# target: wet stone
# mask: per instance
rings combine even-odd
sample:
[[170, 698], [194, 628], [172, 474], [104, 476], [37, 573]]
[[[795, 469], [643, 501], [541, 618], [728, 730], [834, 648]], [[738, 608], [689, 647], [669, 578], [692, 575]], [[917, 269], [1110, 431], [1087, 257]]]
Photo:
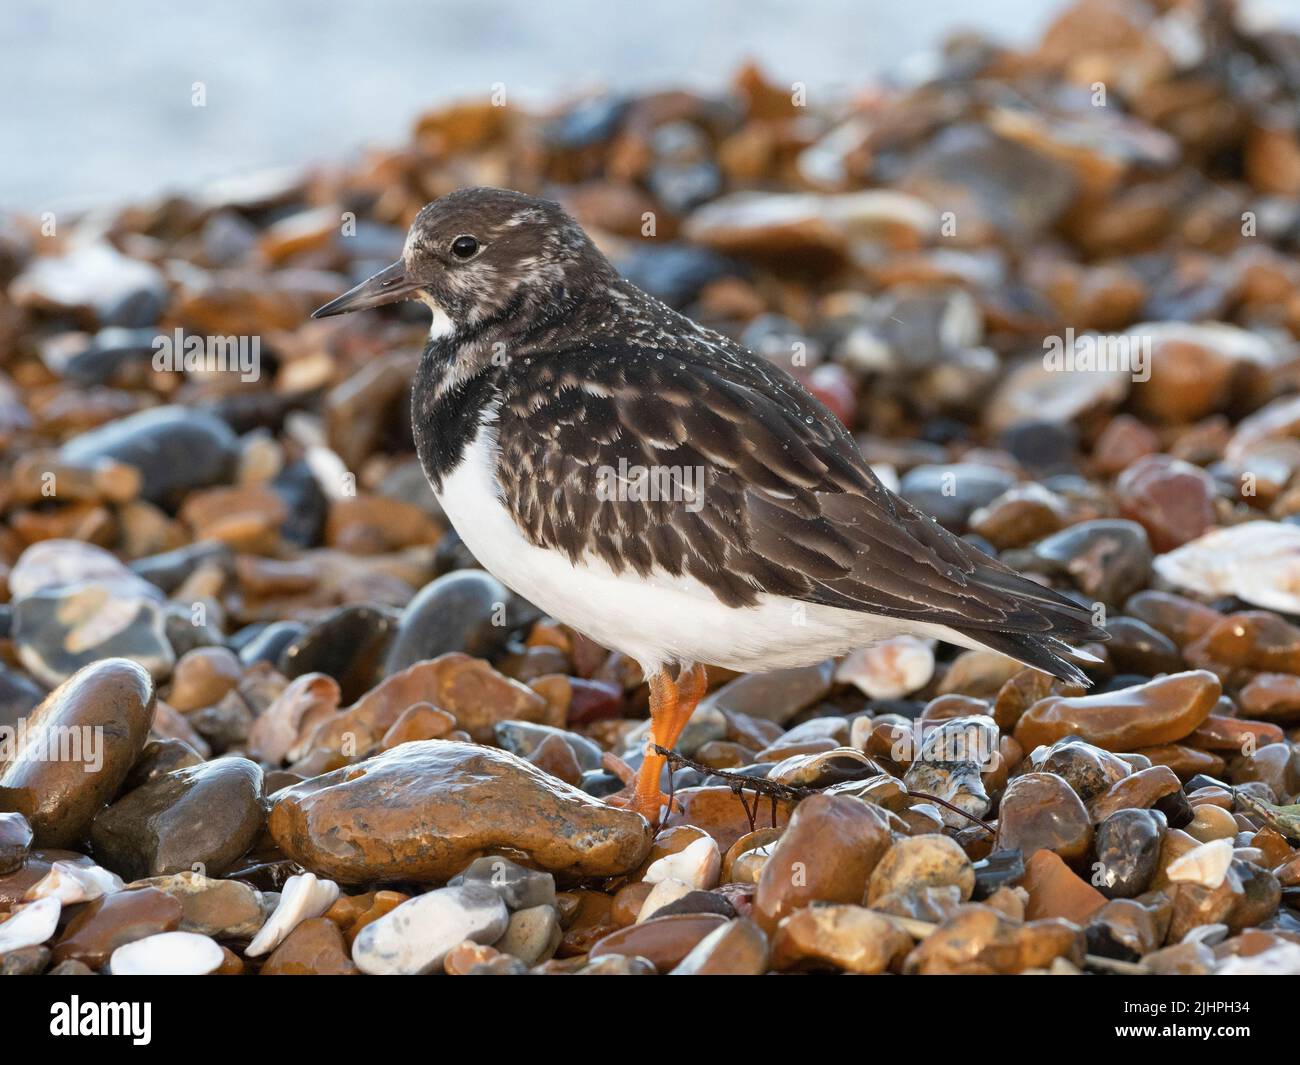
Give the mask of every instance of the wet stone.
[[675, 808], [664, 821], [665, 828], [683, 825], [695, 826], [710, 834], [724, 854], [739, 839], [758, 827], [785, 826], [791, 817], [792, 804], [784, 800], [777, 800], [774, 818], [771, 803], [765, 800], [761, 805], [756, 818], [752, 817], [754, 809], [752, 797], [741, 799], [730, 786], [714, 785], [688, 788], [674, 792]]
[[323, 722], [304, 746], [338, 750], [348, 738], [362, 753], [378, 741], [405, 709], [418, 702], [426, 702], [452, 715], [458, 726], [478, 742], [490, 743], [498, 720], [542, 721], [548, 711], [546, 701], [535, 692], [495, 671], [487, 662], [454, 652], [431, 661], [421, 662], [385, 679], [342, 713]]
[[1155, 552], [1170, 551], [1200, 536], [1217, 522], [1212, 500], [1216, 493], [1213, 479], [1203, 470], [1187, 462], [1165, 455], [1156, 454], [1142, 457], [1125, 469], [1116, 482], [1115, 488], [1121, 514], [1145, 527]]
[[1096, 859], [1100, 866], [1097, 888], [1110, 899], [1134, 898], [1148, 888], [1157, 870], [1165, 824], [1164, 816], [1153, 810], [1125, 809], [1111, 815], [1098, 825], [1095, 843]]
[[[145, 743], [154, 712], [154, 692], [149, 676], [140, 666], [122, 659], [108, 659], [88, 666], [51, 693], [26, 719], [25, 740], [7, 763], [0, 764], [0, 809], [22, 813], [29, 823], [40, 846], [66, 846], [80, 841], [99, 808], [116, 793]], [[82, 750], [66, 746], [72, 738]], [[82, 736], [94, 739], [82, 747]], [[59, 757], [47, 756], [53, 750]]]
[[1002, 888], [1017, 884], [1023, 879], [1025, 871], [1023, 853], [1018, 850], [994, 850], [986, 857], [974, 863], [972, 868], [974, 880], [971, 898], [977, 901], [984, 900]]
[[[996, 757], [998, 731], [993, 720], [985, 715], [972, 715], [947, 719], [926, 733], [917, 754], [904, 775], [903, 782], [910, 792], [935, 796], [976, 818], [984, 817], [991, 805], [983, 777], [984, 771], [992, 766]], [[947, 827], [960, 828], [970, 823], [970, 819], [943, 805], [938, 812]], [[895, 755], [909, 753], [914, 743], [914, 732], [904, 736], [902, 750], [891, 752]]]
[[1183, 650], [1187, 664], [1212, 670], [1223, 677], [1236, 668], [1264, 671], [1300, 672], [1300, 629], [1274, 614], [1263, 611], [1244, 611], [1223, 617]]
[[1069, 736], [1058, 741], [1049, 748], [1041, 759], [1035, 758], [1034, 764], [1037, 771], [1055, 774], [1064, 779], [1086, 804], [1131, 774], [1131, 767], [1118, 757], [1077, 737]]
[[34, 837], [31, 827], [23, 815], [16, 812], [0, 813], [0, 875], [5, 875], [21, 868], [26, 859]]
[[269, 956], [260, 971], [262, 975], [359, 975], [361, 971], [352, 960], [342, 934], [336, 924], [322, 917], [305, 919], [294, 928]]
[[1233, 868], [1241, 887], [1241, 892], [1234, 900], [1234, 904], [1227, 917], [1228, 928], [1235, 932], [1256, 926], [1272, 918], [1277, 912], [1282, 896], [1281, 885], [1275, 874], [1252, 863], [1243, 861], [1234, 861]]
[[11, 950], [0, 956], [0, 975], [38, 975], [45, 971], [50, 964], [51, 952], [46, 946], [35, 945]]
[[386, 750], [406, 742], [418, 740], [443, 738], [455, 734], [456, 738], [463, 738], [464, 733], [456, 729], [455, 718], [445, 711], [434, 707], [428, 703], [421, 702], [408, 707], [384, 733], [379, 744], [380, 750]]
[[829, 751], [813, 754], [792, 756], [776, 764], [768, 774], [768, 779], [794, 787], [819, 789], [849, 781], [862, 780], [880, 775], [883, 771], [874, 761], [853, 748], [838, 747]]
[[46, 690], [19, 671], [0, 664], [0, 726], [13, 727], [43, 700]]
[[1238, 697], [1242, 712], [1250, 716], [1270, 721], [1289, 722], [1300, 718], [1300, 676], [1282, 673], [1261, 672], [1256, 674], [1241, 690]]
[[189, 744], [179, 739], [153, 739], [145, 745], [122, 786], [122, 792], [131, 791], [171, 771], [200, 764], [205, 759]]
[[768, 939], [760, 927], [748, 918], [741, 918], [726, 923], [711, 932], [694, 947], [670, 973], [670, 975], [760, 975], [768, 969]]
[[1039, 484], [1031, 482], [1015, 486], [972, 514], [970, 520], [971, 531], [983, 537], [999, 550], [1023, 546], [1059, 530], [1067, 521], [1066, 501]]
[[1027, 751], [1041, 744], [1049, 744], [1068, 735], [1077, 735], [1106, 750], [1120, 751], [1175, 742], [1188, 735], [1209, 716], [1222, 692], [1217, 678], [1207, 671], [1199, 670], [1166, 676], [1122, 691], [1075, 697], [1051, 696], [1035, 704], [1020, 719], [1015, 729], [1015, 737]]
[[1106, 630], [1111, 635], [1106, 644], [1107, 655], [1119, 671], [1144, 676], [1176, 672], [1181, 668], [1182, 658], [1177, 645], [1168, 637], [1138, 619], [1122, 616], [1107, 619]]
[[535, 612], [510, 592], [496, 579], [482, 570], [462, 570], [446, 574], [422, 588], [402, 611], [384, 665], [385, 675], [399, 672], [420, 661], [435, 658], [447, 652], [461, 652], [480, 659], [490, 657], [503, 647], [510, 633], [524, 625]]
[[215, 879], [190, 870], [177, 873], [135, 881], [128, 887], [156, 889], [177, 900], [181, 907], [180, 930], [229, 939], [251, 939], [263, 925], [269, 910], [261, 892], [241, 881], [226, 879]]
[[555, 906], [540, 905], [519, 910], [511, 915], [506, 931], [495, 946], [497, 950], [515, 957], [528, 966], [534, 965], [552, 956], [560, 943], [562, 935]]
[[292, 679], [314, 671], [324, 673], [338, 680], [344, 702], [355, 701], [376, 685], [381, 676], [385, 656], [397, 624], [397, 615], [389, 609], [363, 604], [355, 604], [338, 608], [311, 626], [281, 651], [278, 664], [280, 672]]
[[173, 708], [184, 713], [217, 703], [238, 684], [244, 669], [234, 653], [223, 647], [204, 647], [188, 652], [176, 662], [166, 700]]
[[[270, 816], [270, 832], [284, 852], [312, 871], [347, 884], [381, 880], [446, 881], [486, 852], [508, 848], [549, 872], [574, 876], [612, 876], [633, 869], [650, 849], [650, 829], [638, 814], [609, 807], [505, 752], [452, 741], [432, 740], [407, 743], [354, 765], [279, 791]], [[555, 836], [551, 826], [556, 822], [568, 825], [565, 836]]]
[[[766, 931], [774, 930], [782, 917], [811, 902], [862, 902], [873, 870], [889, 848], [889, 836], [883, 817], [870, 805], [853, 797], [816, 795], [801, 802], [763, 869], [754, 899], [755, 918]], [[796, 874], [795, 865], [807, 875]]]
[[1036, 772], [1018, 777], [1009, 784], [1000, 804], [997, 843], [999, 849], [1018, 850], [1030, 857], [1041, 848], [1053, 851], [1067, 861], [1079, 861], [1087, 852], [1093, 836], [1092, 822], [1081, 800], [1064, 779], [1052, 773]]
[[742, 714], [783, 724], [830, 693], [836, 663], [829, 661], [812, 666], [761, 673], [746, 674], [729, 682], [707, 696], [700, 707]]
[[129, 879], [166, 875], [200, 867], [209, 875], [217, 875], [231, 868], [257, 838], [265, 823], [261, 768], [245, 758], [226, 758], [170, 772], [126, 795], [96, 815], [90, 831], [95, 854], [109, 867]]
[[[713, 914], [729, 919], [737, 916], [737, 909], [725, 896], [717, 892], [701, 890], [690, 890], [686, 884], [687, 889], [685, 893], [661, 906], [656, 906], [652, 891], [643, 909], [645, 913], [645, 920], [661, 917], [685, 914]], [[680, 881], [667, 881], [660, 883], [678, 885]]]
[[1240, 785], [1256, 782], [1265, 783], [1280, 798], [1294, 796], [1300, 789], [1300, 754], [1289, 743], [1269, 743], [1233, 762], [1231, 782]]
[[1176, 774], [1166, 766], [1161, 765], [1139, 770], [1115, 783], [1106, 791], [1094, 797], [1089, 803], [1089, 811], [1094, 823], [1099, 823], [1120, 810], [1133, 808], [1144, 809], [1155, 807], [1164, 799], [1182, 794], [1182, 786]]
[[151, 935], [176, 930], [180, 925], [182, 914], [181, 906], [174, 898], [148, 887], [116, 892], [90, 902], [70, 921], [53, 947], [52, 959], [56, 963], [74, 959], [96, 969], [103, 967], [117, 947]]
[[1044, 968], [1061, 956], [1078, 963], [1083, 961], [1084, 939], [1082, 931], [1069, 923], [1057, 920], [1036, 920], [1020, 925], [984, 904], [970, 904], [963, 907], [917, 946], [905, 959], [905, 972], [927, 975], [974, 974], [988, 975], [1016, 973], [1032, 968]]
[[1031, 549], [1033, 559], [1049, 572], [1068, 576], [1082, 593], [1092, 599], [1108, 603], [1119, 603], [1147, 584], [1153, 555], [1145, 530], [1135, 522], [1110, 519], [1081, 522], [1041, 541]]
[[542, 741], [550, 737], [558, 737], [568, 745], [581, 769], [585, 772], [600, 769], [603, 754], [599, 746], [591, 740], [577, 733], [541, 724], [515, 720], [498, 721], [493, 727], [495, 743], [504, 749], [523, 758], [528, 758]]
[[482, 884], [496, 891], [510, 910], [514, 911], [542, 906], [553, 906], [556, 900], [555, 879], [550, 873], [526, 868], [502, 857], [486, 856], [474, 860], [466, 869], [448, 882], [450, 887], [465, 883]]
[[242, 662], [247, 666], [262, 662], [277, 664], [285, 649], [294, 644], [306, 631], [306, 626], [298, 622], [278, 621], [260, 628], [236, 648]]
[[970, 517], [978, 508], [986, 506], [1012, 486], [1015, 478], [1001, 469], [969, 463], [958, 463], [944, 466], [917, 466], [902, 479], [900, 495], [950, 529], [963, 532]]
[[1049, 850], [1043, 849], [1034, 853], [1026, 863], [1022, 886], [1029, 895], [1025, 916], [1030, 919], [1046, 919], [1059, 918], [1084, 926], [1091, 914], [1105, 904], [1106, 897], [1067, 866], [1060, 856]]
[[784, 918], [778, 926], [772, 941], [772, 966], [779, 970], [804, 969], [833, 969], [865, 975], [879, 974], [901, 959], [912, 948], [912, 940], [888, 918], [861, 906], [839, 904], [805, 907]]
[[322, 673], [307, 673], [290, 682], [261, 713], [248, 730], [248, 748], [251, 755], [268, 764], [279, 764], [294, 750], [300, 738], [313, 735], [319, 725], [337, 713], [341, 694], [337, 681]]
[[1131, 899], [1121, 898], [1112, 900], [1092, 914], [1086, 932], [1089, 953], [1133, 962], [1156, 949], [1162, 940], [1155, 917], [1148, 908]]
[[665, 973], [679, 965], [704, 938], [727, 923], [727, 918], [714, 914], [684, 914], [672, 916], [657, 917], [611, 933], [598, 941], [591, 948], [590, 957], [594, 961], [605, 955], [615, 954], [633, 957], [642, 957], [650, 961], [658, 972]]
[[887, 896], [896, 895], [902, 896], [925, 887], [956, 886], [960, 901], [967, 901], [974, 891], [976, 875], [970, 859], [958, 844], [949, 837], [937, 834], [925, 834], [897, 840], [873, 870], [869, 883], [867, 902], [874, 906]]

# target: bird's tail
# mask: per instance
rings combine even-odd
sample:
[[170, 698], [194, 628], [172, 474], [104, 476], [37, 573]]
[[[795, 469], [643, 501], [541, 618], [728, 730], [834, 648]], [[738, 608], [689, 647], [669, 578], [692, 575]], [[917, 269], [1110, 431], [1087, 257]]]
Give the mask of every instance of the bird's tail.
[[1094, 656], [1071, 646], [1062, 640], [1050, 635], [999, 631], [982, 629], [957, 630], [964, 638], [962, 642], [968, 646], [978, 646], [1001, 653], [1026, 665], [1050, 674], [1064, 681], [1086, 687], [1091, 686], [1092, 682], [1085, 672], [1070, 659], [1097, 662]]

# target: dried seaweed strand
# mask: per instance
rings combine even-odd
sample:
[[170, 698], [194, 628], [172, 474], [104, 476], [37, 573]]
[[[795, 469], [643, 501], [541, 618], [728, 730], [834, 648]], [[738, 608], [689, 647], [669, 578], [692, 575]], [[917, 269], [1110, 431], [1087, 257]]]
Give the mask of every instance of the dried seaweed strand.
[[[816, 789], [797, 787], [757, 777], [751, 777], [711, 767], [655, 743], [653, 750], [666, 758], [671, 765], [687, 767], [707, 775], [721, 778], [729, 784], [740, 800], [753, 830], [757, 819], [757, 803], [761, 795], [768, 795], [772, 804], [772, 825], [776, 828], [777, 802], [779, 798], [796, 803], [821, 792]], [[991, 834], [996, 836], [996, 830], [992, 825], [949, 802], [929, 793], [910, 791], [909, 795], [914, 798], [934, 802], [970, 820]], [[755, 793], [755, 807], [752, 814], [743, 793], [744, 789], [752, 789]]]

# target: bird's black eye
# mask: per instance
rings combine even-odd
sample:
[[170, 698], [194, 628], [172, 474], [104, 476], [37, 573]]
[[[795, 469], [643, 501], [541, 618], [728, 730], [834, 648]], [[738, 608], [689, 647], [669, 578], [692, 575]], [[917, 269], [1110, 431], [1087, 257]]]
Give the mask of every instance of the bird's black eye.
[[478, 252], [480, 245], [475, 237], [466, 235], [456, 237], [451, 246], [451, 251], [454, 256], [463, 260], [471, 258]]

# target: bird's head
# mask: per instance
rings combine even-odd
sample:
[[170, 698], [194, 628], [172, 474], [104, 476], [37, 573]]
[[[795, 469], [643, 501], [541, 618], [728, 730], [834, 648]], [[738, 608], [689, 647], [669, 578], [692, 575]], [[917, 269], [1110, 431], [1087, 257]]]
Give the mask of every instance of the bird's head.
[[433, 335], [445, 336], [505, 319], [527, 320], [549, 309], [562, 307], [593, 281], [613, 278], [613, 268], [574, 221], [555, 203], [508, 190], [492, 188], [472, 188], [454, 192], [422, 207], [409, 231], [401, 259], [315, 311], [312, 317], [321, 318], [408, 299], [424, 301], [434, 313]]

